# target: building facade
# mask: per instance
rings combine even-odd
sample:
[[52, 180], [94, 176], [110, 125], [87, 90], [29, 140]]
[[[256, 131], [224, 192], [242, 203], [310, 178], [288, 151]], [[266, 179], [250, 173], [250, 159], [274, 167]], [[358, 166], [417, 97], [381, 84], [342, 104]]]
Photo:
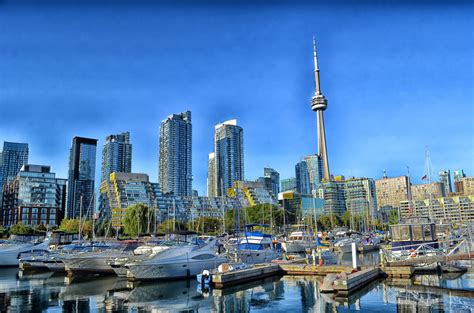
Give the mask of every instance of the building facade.
[[207, 188], [207, 196], [209, 197], [213, 197], [217, 196], [217, 192], [216, 187], [217, 189], [216, 174], [216, 162], [215, 153], [213, 152], [209, 153], [208, 166]]
[[305, 160], [298, 162], [295, 166], [296, 187], [296, 191], [301, 194], [307, 194], [305, 195], [311, 194], [311, 187], [308, 166]]
[[290, 191], [296, 191], [297, 186], [296, 183], [296, 178], [292, 177], [294, 178], [282, 179], [281, 182], [281, 192]]
[[438, 198], [446, 196], [445, 191], [444, 184], [440, 182], [433, 182], [429, 184], [420, 184], [412, 185], [411, 188], [411, 192], [412, 200], [423, 200], [431, 198]]
[[324, 199], [324, 213], [332, 215], [343, 215], [346, 210], [345, 193], [345, 185], [344, 178], [340, 177], [335, 179], [334, 181], [324, 181], [319, 185], [318, 192], [318, 198]]
[[50, 226], [57, 226], [63, 218], [66, 201], [66, 179], [56, 179], [55, 174], [51, 172], [49, 166], [25, 164], [21, 169], [14, 179], [10, 180], [6, 185], [3, 192], [2, 215], [2, 224], [5, 226], [11, 226], [20, 223], [33, 226], [39, 225]]
[[230, 120], [215, 126], [215, 138], [214, 142], [215, 156], [215, 189], [218, 196], [225, 195], [228, 189], [233, 189], [234, 181], [244, 181], [244, 154], [243, 131], [242, 127], [238, 126], [236, 120]]
[[79, 218], [82, 213], [82, 218], [92, 218], [95, 207], [95, 196], [94, 192], [95, 182], [95, 171], [96, 157], [97, 139], [86, 138], [82, 137], [73, 137], [72, 146], [70, 150], [68, 181], [67, 206], [66, 217], [71, 218]]
[[16, 177], [18, 173], [23, 165], [28, 163], [29, 149], [27, 143], [4, 142], [2, 152], [0, 152], [0, 191], [2, 190], [2, 186], [7, 183], [8, 179]]
[[377, 204], [379, 208], [385, 207], [400, 208], [400, 202], [403, 201], [409, 200], [410, 192], [410, 182], [408, 176], [403, 176], [391, 178], [385, 176], [381, 179], [375, 181], [377, 200]]
[[466, 175], [462, 169], [454, 171], [454, 189], [455, 193], [460, 194], [464, 194], [464, 188], [463, 183], [462, 181], [465, 176], [466, 178]]
[[320, 184], [323, 178], [323, 166], [321, 157], [318, 155], [307, 155], [309, 156], [305, 156], [303, 160], [306, 162], [307, 166], [309, 180], [311, 193], [315, 193], [312, 191], [316, 191], [319, 187], [319, 183]]
[[436, 222], [451, 223], [466, 223], [474, 221], [474, 195], [469, 196], [465, 196], [443, 197], [434, 199], [416, 200], [412, 200], [402, 201], [400, 205], [400, 213], [402, 218], [415, 217], [429, 217]]
[[372, 178], [351, 178], [344, 181], [344, 194], [346, 205], [346, 209], [350, 211], [354, 214], [361, 214], [368, 215], [375, 218], [377, 209], [377, 204], [375, 182]]
[[452, 186], [451, 175], [450, 170], [441, 170], [439, 173], [439, 180], [443, 185], [444, 190], [444, 194], [447, 195], [451, 193], [452, 191]]
[[280, 191], [280, 175], [277, 171], [272, 168], [264, 168], [264, 178], [269, 178], [271, 183], [271, 190], [273, 194], [273, 195], [277, 196]]
[[111, 173], [117, 172], [130, 173], [132, 169], [132, 145], [130, 142], [130, 132], [124, 132], [119, 134], [113, 134], [106, 137], [105, 143], [103, 146], [102, 154], [101, 175], [101, 181], [109, 179]]
[[191, 112], [188, 111], [168, 116], [161, 124], [160, 129], [159, 152], [159, 172], [158, 174], [160, 186], [163, 193], [172, 194], [180, 196], [192, 196], [192, 133]]

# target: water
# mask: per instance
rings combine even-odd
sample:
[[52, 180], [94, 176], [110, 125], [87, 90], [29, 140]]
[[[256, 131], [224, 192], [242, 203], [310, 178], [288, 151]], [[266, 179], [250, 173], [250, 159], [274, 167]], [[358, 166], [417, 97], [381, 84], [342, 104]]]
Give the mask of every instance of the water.
[[[459, 277], [447, 275], [440, 276], [434, 275], [417, 276], [410, 280], [404, 279], [379, 281], [374, 282], [347, 298], [339, 298], [329, 294], [321, 294], [318, 289], [322, 279], [317, 277], [288, 276], [271, 278], [223, 290], [202, 291], [195, 280], [185, 281], [141, 283], [133, 283], [112, 276], [106, 277], [70, 278], [60, 275], [49, 273], [27, 274], [19, 273], [16, 268], [0, 268], [0, 312], [172, 312], [344, 312], [474, 312], [474, 272], [469, 272]], [[359, 255], [360, 264], [376, 264], [378, 260], [378, 253]], [[351, 264], [350, 254], [339, 259], [339, 263]]]
[[142, 283], [132, 283], [113, 277], [97, 277], [77, 279], [70, 279], [62, 275], [54, 275], [50, 273], [23, 275], [18, 276], [18, 269], [0, 269], [0, 311], [23, 312], [273, 312], [398, 312], [474, 312], [474, 273], [468, 273], [459, 278], [448, 280], [434, 276], [415, 277], [415, 281], [433, 286], [448, 286], [452, 288], [463, 288], [468, 291], [447, 291], [440, 288], [415, 286], [399, 287], [391, 285], [397, 282], [379, 281], [371, 284], [348, 298], [336, 298], [332, 295], [318, 293], [320, 281], [317, 277], [288, 276], [272, 278], [224, 290], [214, 290], [202, 292], [195, 280], [185, 281]]

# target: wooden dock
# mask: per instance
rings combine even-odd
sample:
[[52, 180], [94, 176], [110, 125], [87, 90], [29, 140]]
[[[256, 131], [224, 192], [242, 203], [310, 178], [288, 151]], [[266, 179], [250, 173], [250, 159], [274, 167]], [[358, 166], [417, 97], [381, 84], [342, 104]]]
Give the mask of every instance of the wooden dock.
[[213, 274], [212, 277], [212, 282], [215, 288], [220, 289], [238, 284], [252, 281], [262, 279], [266, 277], [278, 275], [282, 274], [282, 270], [278, 264], [258, 264], [251, 268], [233, 271]]
[[312, 265], [285, 263], [287, 264], [279, 264], [283, 272], [288, 275], [305, 275], [312, 276], [310, 275], [325, 276], [329, 274], [351, 273], [353, 269], [349, 266], [332, 265], [320, 266]]
[[368, 268], [348, 275], [344, 275], [340, 278], [335, 280], [333, 284], [334, 291], [339, 295], [348, 295], [352, 292], [359, 289], [373, 281], [378, 279], [381, 274], [379, 267], [371, 267], [373, 268]]
[[394, 267], [397, 266], [405, 266], [416, 265], [422, 263], [428, 264], [435, 263], [440, 263], [452, 261], [463, 260], [474, 260], [474, 254], [466, 253], [459, 254], [455, 254], [448, 256], [421, 256], [413, 258], [407, 260], [395, 261], [390, 261], [385, 265]]
[[389, 277], [394, 278], [408, 278], [412, 277], [414, 273], [414, 269], [413, 266], [385, 266], [381, 268], [384, 273]]

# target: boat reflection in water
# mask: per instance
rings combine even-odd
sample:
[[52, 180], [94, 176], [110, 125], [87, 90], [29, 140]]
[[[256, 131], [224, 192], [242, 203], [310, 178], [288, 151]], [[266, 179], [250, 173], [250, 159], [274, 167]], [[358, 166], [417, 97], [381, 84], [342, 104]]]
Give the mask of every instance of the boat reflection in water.
[[[112, 276], [105, 277], [95, 276], [69, 279], [65, 276], [51, 273], [46, 273], [18, 276], [14, 269], [0, 270], [0, 312], [59, 312], [184, 312], [247, 312], [251, 311], [270, 312], [396, 312], [428, 311], [433, 312], [468, 312], [474, 305], [474, 295], [469, 291], [448, 291], [439, 287], [443, 285], [443, 278], [432, 287], [405, 284], [395, 285], [387, 280], [374, 282], [346, 298], [340, 298], [330, 294], [323, 294], [319, 292], [320, 278], [295, 276], [274, 277], [221, 290], [202, 290], [195, 280], [188, 280], [157, 282], [132, 282]], [[467, 286], [466, 280], [472, 280], [469, 272], [461, 277], [450, 281], [450, 285]]]

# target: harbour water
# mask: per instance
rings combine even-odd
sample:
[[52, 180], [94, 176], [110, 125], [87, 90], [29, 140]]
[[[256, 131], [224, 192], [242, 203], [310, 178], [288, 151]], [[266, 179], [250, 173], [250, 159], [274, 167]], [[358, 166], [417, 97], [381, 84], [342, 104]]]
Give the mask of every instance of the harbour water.
[[[313, 277], [293, 276], [275, 277], [223, 290], [202, 290], [195, 280], [185, 281], [134, 283], [113, 276], [78, 278], [70, 278], [48, 272], [33, 274], [19, 273], [16, 268], [0, 268], [0, 312], [184, 312], [357, 312], [474, 312], [474, 272], [468, 272], [459, 277], [428, 275], [413, 278], [411, 282], [382, 280], [372, 283], [347, 298], [339, 298], [319, 292], [321, 278]], [[363, 257], [368, 261], [376, 255]]]

